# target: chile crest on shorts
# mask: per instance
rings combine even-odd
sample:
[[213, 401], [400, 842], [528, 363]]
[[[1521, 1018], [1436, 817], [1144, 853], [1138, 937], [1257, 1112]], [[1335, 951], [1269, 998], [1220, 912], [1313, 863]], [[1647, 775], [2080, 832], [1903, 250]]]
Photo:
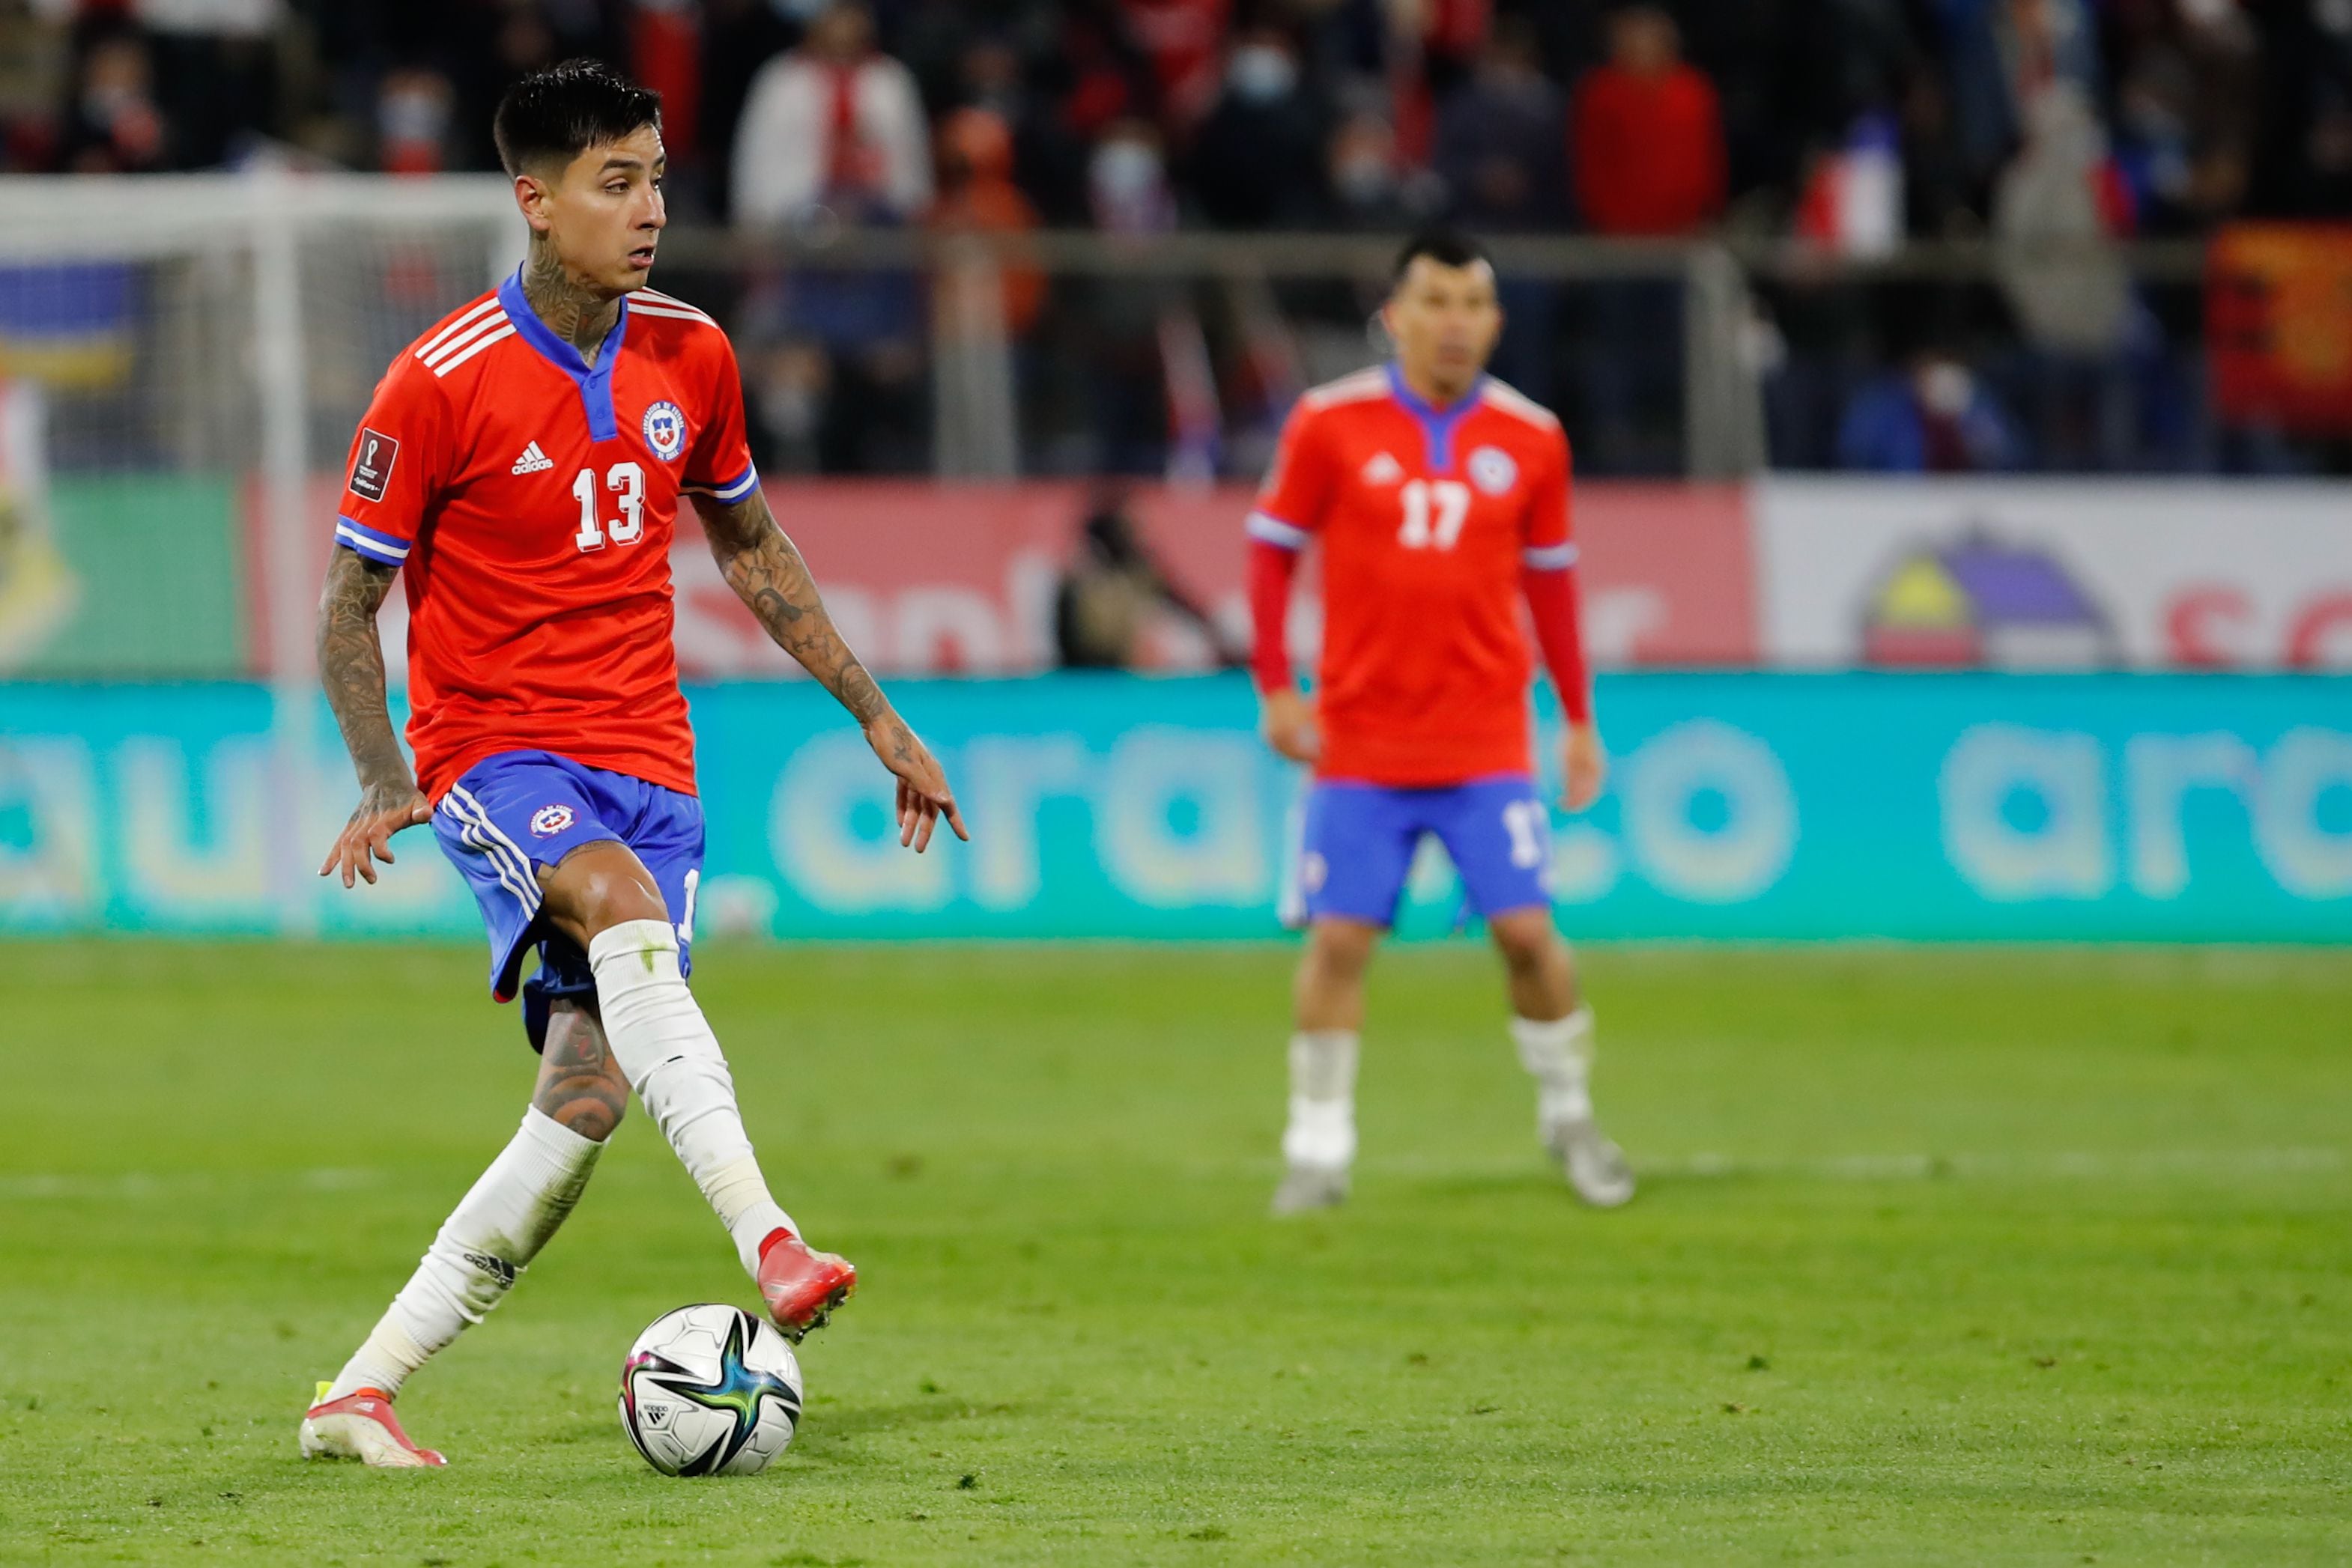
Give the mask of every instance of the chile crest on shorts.
[[686, 421], [682, 411], [673, 401], [656, 401], [646, 408], [642, 423], [642, 432], [646, 446], [666, 462], [677, 459], [686, 446]]

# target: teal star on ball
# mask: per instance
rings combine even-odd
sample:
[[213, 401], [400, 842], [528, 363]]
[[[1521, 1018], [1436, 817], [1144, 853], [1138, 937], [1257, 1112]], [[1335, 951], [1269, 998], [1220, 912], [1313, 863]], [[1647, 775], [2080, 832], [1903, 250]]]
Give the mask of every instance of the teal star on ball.
[[773, 1373], [748, 1367], [745, 1359], [747, 1318], [739, 1311], [732, 1319], [715, 1380], [698, 1381], [688, 1369], [648, 1352], [628, 1369], [630, 1383], [640, 1370], [652, 1385], [707, 1408], [727, 1411], [735, 1417], [730, 1432], [677, 1471], [682, 1476], [704, 1476], [719, 1472], [740, 1452], [758, 1426], [764, 1400], [773, 1398], [782, 1403], [789, 1419], [796, 1424], [803, 1403], [789, 1383]]

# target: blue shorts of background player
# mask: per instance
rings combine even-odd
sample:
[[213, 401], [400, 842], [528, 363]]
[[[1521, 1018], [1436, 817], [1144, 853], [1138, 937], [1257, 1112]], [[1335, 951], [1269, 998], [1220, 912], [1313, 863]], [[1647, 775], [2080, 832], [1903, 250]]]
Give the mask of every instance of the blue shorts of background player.
[[482, 912], [490, 946], [489, 989], [499, 1001], [514, 999], [525, 955], [535, 944], [541, 959], [536, 974], [520, 985], [526, 1030], [535, 1051], [543, 1048], [551, 1002], [558, 998], [593, 997], [596, 985], [585, 952], [541, 919], [540, 868], [553, 868], [576, 848], [599, 841], [615, 841], [629, 848], [653, 876], [677, 935], [681, 972], [690, 975], [693, 908], [704, 855], [706, 824], [696, 797], [543, 751], [522, 750], [494, 755], [470, 768], [437, 802], [432, 821], [437, 841], [473, 890]]
[[1318, 779], [1307, 793], [1294, 894], [1285, 913], [1293, 925], [1333, 917], [1386, 928], [1391, 925], [1416, 852], [1424, 834], [1437, 837], [1460, 874], [1469, 908], [1485, 919], [1528, 907], [1548, 907], [1550, 903], [1549, 815], [1532, 777], [1514, 773], [1434, 788], [1398, 788], [1343, 779]]

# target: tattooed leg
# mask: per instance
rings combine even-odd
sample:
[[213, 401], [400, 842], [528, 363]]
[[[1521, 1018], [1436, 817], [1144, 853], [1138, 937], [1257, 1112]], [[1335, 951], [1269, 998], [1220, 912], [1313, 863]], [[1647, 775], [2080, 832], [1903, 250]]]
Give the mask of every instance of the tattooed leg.
[[570, 1131], [599, 1144], [607, 1141], [625, 1115], [631, 1089], [614, 1059], [592, 1002], [565, 998], [552, 1001], [541, 1070], [531, 1103], [533, 1108]]

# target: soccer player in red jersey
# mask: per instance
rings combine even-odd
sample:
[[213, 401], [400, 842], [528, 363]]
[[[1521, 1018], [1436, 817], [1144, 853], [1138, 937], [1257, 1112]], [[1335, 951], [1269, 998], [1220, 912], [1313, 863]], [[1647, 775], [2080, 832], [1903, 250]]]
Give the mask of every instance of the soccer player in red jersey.
[[[498, 1303], [576, 1203], [634, 1089], [728, 1229], [774, 1322], [794, 1340], [824, 1322], [856, 1282], [846, 1260], [812, 1249], [770, 1193], [742, 1122], [723, 1053], [686, 982], [705, 831], [673, 648], [669, 553], [680, 496], [689, 496], [728, 581], [775, 639], [850, 710], [896, 784], [900, 842], [922, 852], [940, 819], [965, 831], [944, 773], [836, 632], [799, 553], [771, 516], [751, 461], [735, 354], [709, 316], [645, 287], [665, 219], [659, 99], [593, 62], [573, 61], [523, 80], [499, 107], [495, 138], [531, 235], [519, 273], [436, 325], [392, 364], [355, 435], [320, 619], [322, 678], [358, 774], [362, 798], [320, 873], [372, 882], [397, 831], [426, 822], [477, 895], [490, 936], [490, 990], [502, 1002], [519, 994], [541, 1071], [520, 1131], [449, 1216], [412, 1279], [301, 1424], [303, 1452], [405, 1468], [443, 1462], [406, 1438], [391, 1407], [404, 1378]], [[390, 726], [375, 614], [396, 577], [404, 577], [409, 611], [412, 772]]]
[[[1593, 1023], [1551, 914], [1548, 811], [1536, 785], [1529, 688], [1535, 664], [1522, 624], [1529, 619], [1568, 719], [1564, 805], [1581, 811], [1598, 797], [1606, 772], [1579, 633], [1567, 442], [1555, 416], [1483, 371], [1504, 326], [1492, 267], [1474, 241], [1442, 229], [1418, 235], [1403, 248], [1382, 319], [1397, 349], [1393, 361], [1310, 391], [1293, 412], [1249, 526], [1256, 677], [1265, 734], [1277, 753], [1313, 768], [1291, 911], [1309, 930], [1296, 983], [1285, 1178], [1274, 1203], [1278, 1214], [1342, 1202], [1356, 1146], [1353, 1109], [1365, 968], [1394, 911], [1420, 840], [1434, 834], [1450, 854], [1506, 965], [1517, 1052], [1538, 1082], [1539, 1134], [1580, 1198], [1604, 1207], [1627, 1202], [1634, 1187], [1629, 1166], [1595, 1124], [1588, 1083]], [[1286, 610], [1299, 551], [1316, 540], [1323, 550], [1324, 642], [1314, 704], [1296, 688], [1286, 647]]]

